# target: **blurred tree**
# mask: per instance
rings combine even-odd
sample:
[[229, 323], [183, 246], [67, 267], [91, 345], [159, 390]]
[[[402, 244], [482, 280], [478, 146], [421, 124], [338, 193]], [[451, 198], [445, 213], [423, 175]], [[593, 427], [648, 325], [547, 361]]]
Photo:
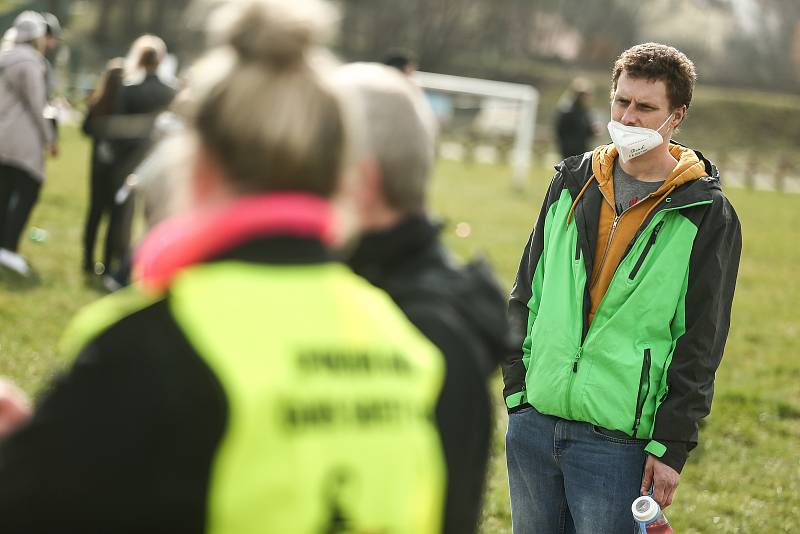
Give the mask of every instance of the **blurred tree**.
[[184, 11], [191, 0], [87, 0], [95, 16], [90, 38], [101, 46], [121, 50], [125, 50], [132, 40], [144, 33], [153, 33], [162, 37], [172, 49], [179, 38], [184, 26], [180, 22]]
[[51, 13], [58, 17], [60, 21], [65, 20], [68, 15], [69, 9], [70, 0], [46, 0], [46, 10]]
[[113, 5], [111, 0], [97, 0], [97, 22], [95, 26], [94, 36], [96, 41], [101, 44], [107, 44], [111, 34], [110, 30], [111, 14]]
[[800, 27], [800, 3], [795, 0], [747, 0], [739, 3], [751, 7], [748, 11], [740, 12], [737, 31], [733, 32], [729, 38], [726, 55], [721, 60], [723, 68], [718, 74], [718, 81], [740, 86], [761, 87], [772, 89], [797, 90], [800, 86], [800, 79], [794, 51], [799, 38], [798, 31]]
[[[422, 69], [531, 83], [542, 83], [541, 60], [555, 68], [574, 65], [605, 70], [621, 50], [652, 35], [652, 28], [671, 28], [681, 16], [685, 16], [687, 6], [694, 6], [693, 22], [706, 16], [730, 21], [714, 25], [699, 23], [702, 30], [674, 43], [697, 60], [705, 81], [769, 88], [796, 89], [800, 86], [800, 0], [653, 0], [647, 3], [634, 0], [348, 0], [332, 0], [341, 6], [342, 25], [337, 48], [347, 60], [381, 60], [388, 49], [400, 46], [416, 51]], [[183, 59], [190, 58], [203, 41], [186, 29], [188, 0], [36, 0], [35, 5], [55, 13], [69, 30], [65, 37], [81, 63], [88, 62], [94, 71], [109, 57], [125, 53], [132, 39], [148, 31], [162, 36], [170, 49]], [[0, 5], [19, 6], [25, 2], [0, 0]], [[672, 43], [670, 31], [655, 37]], [[715, 36], [712, 40], [701, 35], [704, 30]], [[81, 14], [68, 20], [71, 13]]]
[[596, 0], [589, 2], [578, 0], [563, 0], [558, 2], [561, 15], [565, 20], [569, 21], [582, 37], [583, 41], [578, 61], [583, 64], [607, 67], [621, 51], [638, 42], [638, 18], [643, 2], [636, 0]]
[[[766, 0], [761, 3], [766, 5], [766, 9], [762, 9], [762, 24], [773, 31], [765, 32], [764, 49], [764, 57], [767, 61], [769, 66], [769, 76], [783, 87], [788, 88], [792, 86], [797, 89], [799, 81], [796, 76], [793, 53], [797, 29], [800, 22], [800, 3], [796, 0]], [[768, 19], [767, 12], [772, 14], [772, 20]]]
[[391, 0], [342, 0], [343, 20], [339, 48], [346, 57], [353, 59], [380, 60], [388, 49], [398, 46], [407, 47], [416, 51], [424, 68], [434, 70], [445, 68], [450, 58], [467, 47], [472, 38], [470, 30], [476, 28], [481, 9], [486, 4], [485, 0], [408, 0], [402, 3]]
[[[595, 0], [588, 2], [577, 0], [408, 0], [402, 3], [391, 0], [340, 0], [343, 12], [343, 29], [339, 43], [340, 51], [349, 59], [379, 59], [386, 50], [394, 46], [403, 46], [414, 49], [419, 55], [421, 68], [447, 73], [456, 63], [461, 66], [490, 57], [512, 56], [516, 59], [538, 57], [576, 60], [588, 64], [606, 64], [623, 47], [632, 43], [636, 35], [637, 16], [641, 3], [636, 0]], [[573, 55], [564, 51], [570, 48], [576, 49]]]

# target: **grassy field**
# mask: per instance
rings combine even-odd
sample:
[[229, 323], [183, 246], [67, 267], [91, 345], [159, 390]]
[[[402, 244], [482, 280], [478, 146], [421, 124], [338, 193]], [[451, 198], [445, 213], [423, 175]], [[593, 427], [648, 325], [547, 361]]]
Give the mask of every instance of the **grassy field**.
[[[676, 500], [667, 512], [679, 533], [741, 532], [800, 532], [800, 359], [796, 358], [800, 343], [800, 271], [800, 197], [731, 189], [730, 196], [742, 219], [744, 246], [730, 339], [718, 377], [713, 411], [701, 434], [701, 443], [686, 466]], [[59, 336], [77, 309], [101, 295], [80, 273], [80, 243], [87, 191], [88, 147], [73, 129], [65, 129], [61, 157], [51, 163], [42, 199], [33, 216], [32, 224], [49, 232], [44, 243], [25, 239], [21, 249], [38, 273], [38, 281], [26, 282], [0, 272], [0, 374], [13, 377], [29, 390], [38, 393], [62, 363], [56, 349]], [[544, 167], [535, 168], [525, 192], [512, 192], [506, 168], [444, 162], [438, 166], [432, 199], [435, 211], [449, 222], [446, 239], [464, 258], [483, 253], [490, 258], [505, 286], [509, 286], [551, 171]], [[494, 453], [482, 529], [485, 534], [511, 532], [502, 442], [507, 418], [499, 402]], [[457, 223], [468, 223], [471, 231], [467, 237], [457, 237], [454, 230]], [[499, 400], [500, 381], [495, 379]]]

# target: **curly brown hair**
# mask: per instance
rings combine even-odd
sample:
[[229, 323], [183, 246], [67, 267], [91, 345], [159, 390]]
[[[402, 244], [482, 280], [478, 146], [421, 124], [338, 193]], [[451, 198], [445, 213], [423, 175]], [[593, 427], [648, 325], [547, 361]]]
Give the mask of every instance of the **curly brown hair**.
[[693, 63], [685, 54], [673, 47], [653, 42], [636, 45], [628, 49], [621, 54], [613, 66], [611, 95], [612, 99], [616, 90], [618, 81], [623, 71], [633, 78], [663, 81], [666, 86], [668, 98], [673, 109], [683, 106], [689, 107], [695, 82], [697, 77], [695, 68]]

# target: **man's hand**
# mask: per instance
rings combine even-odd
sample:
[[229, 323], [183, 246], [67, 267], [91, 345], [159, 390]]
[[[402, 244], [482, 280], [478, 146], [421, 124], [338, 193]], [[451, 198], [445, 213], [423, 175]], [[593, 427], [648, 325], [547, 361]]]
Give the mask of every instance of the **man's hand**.
[[671, 504], [676, 489], [679, 483], [680, 474], [669, 466], [663, 463], [653, 456], [648, 454], [641, 488], [641, 495], [648, 495], [651, 485], [655, 485], [652, 497], [658, 502], [662, 509], [666, 508]]
[[0, 378], [0, 439], [5, 438], [30, 419], [32, 412], [31, 404], [27, 395], [12, 382], [4, 378]]
[[50, 156], [54, 158], [59, 156], [59, 148], [58, 143], [54, 142], [48, 145], [48, 151], [50, 155]]

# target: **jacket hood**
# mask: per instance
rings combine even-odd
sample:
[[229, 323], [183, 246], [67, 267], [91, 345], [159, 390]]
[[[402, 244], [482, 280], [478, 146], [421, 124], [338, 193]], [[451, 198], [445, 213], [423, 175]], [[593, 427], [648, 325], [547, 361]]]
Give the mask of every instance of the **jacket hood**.
[[192, 211], [166, 220], [154, 228], [146, 237], [136, 253], [134, 260], [134, 276], [142, 288], [150, 292], [159, 292], [167, 289], [174, 278], [184, 269], [201, 262], [206, 261], [250, 240], [261, 237], [273, 236], [284, 236], [316, 238], [328, 245], [333, 242], [336, 231], [332, 209], [328, 200], [303, 192], [284, 192], [240, 197], [223, 205]]
[[[670, 153], [678, 162], [673, 170], [664, 182], [653, 195], [660, 196], [670, 189], [674, 190], [684, 184], [708, 175], [705, 163], [701, 158], [702, 154], [676, 143], [670, 143], [669, 149]], [[618, 150], [613, 144], [598, 146], [592, 153], [592, 171], [601, 189], [613, 183], [613, 165], [618, 156]]]
[[33, 62], [40, 66], [44, 67], [45, 63], [44, 57], [35, 49], [33, 47], [26, 44], [19, 44], [0, 53], [0, 68], [8, 68], [15, 64], [28, 61]]
[[[618, 150], [612, 143], [595, 148], [593, 152], [570, 158], [561, 163], [561, 169], [567, 171], [577, 180], [588, 176], [583, 183], [578, 184], [580, 191], [575, 198], [573, 204], [573, 209], [593, 180], [597, 182], [599, 188], [609, 200], [614, 198], [613, 179], [613, 173], [614, 163], [618, 156]], [[708, 177], [718, 184], [719, 176], [715, 167], [700, 152], [674, 142], [670, 142], [669, 149], [671, 155], [677, 160], [677, 164], [661, 186], [652, 195], [656, 197], [665, 197], [681, 186], [699, 179]], [[591, 166], [591, 172], [585, 172], [587, 166]], [[568, 221], [572, 218], [570, 213]]]
[[488, 349], [487, 353], [495, 359], [490, 362], [485, 362], [489, 367], [488, 371], [493, 370], [509, 353], [516, 352], [516, 346], [512, 343], [507, 318], [507, 300], [505, 294], [494, 277], [488, 263], [483, 258], [479, 258], [462, 267], [463, 278], [454, 288], [457, 292], [455, 302], [462, 316], [469, 322], [473, 332], [479, 337]]
[[443, 225], [424, 216], [413, 216], [388, 230], [365, 234], [348, 263], [355, 272], [375, 285], [384, 289], [401, 305], [415, 305], [437, 307], [449, 304], [484, 346], [492, 361], [481, 362], [488, 375], [507, 354], [516, 350], [510, 342], [506, 313], [507, 307], [506, 294], [495, 278], [488, 263], [482, 257], [463, 265], [456, 261], [442, 244], [439, 236]]

